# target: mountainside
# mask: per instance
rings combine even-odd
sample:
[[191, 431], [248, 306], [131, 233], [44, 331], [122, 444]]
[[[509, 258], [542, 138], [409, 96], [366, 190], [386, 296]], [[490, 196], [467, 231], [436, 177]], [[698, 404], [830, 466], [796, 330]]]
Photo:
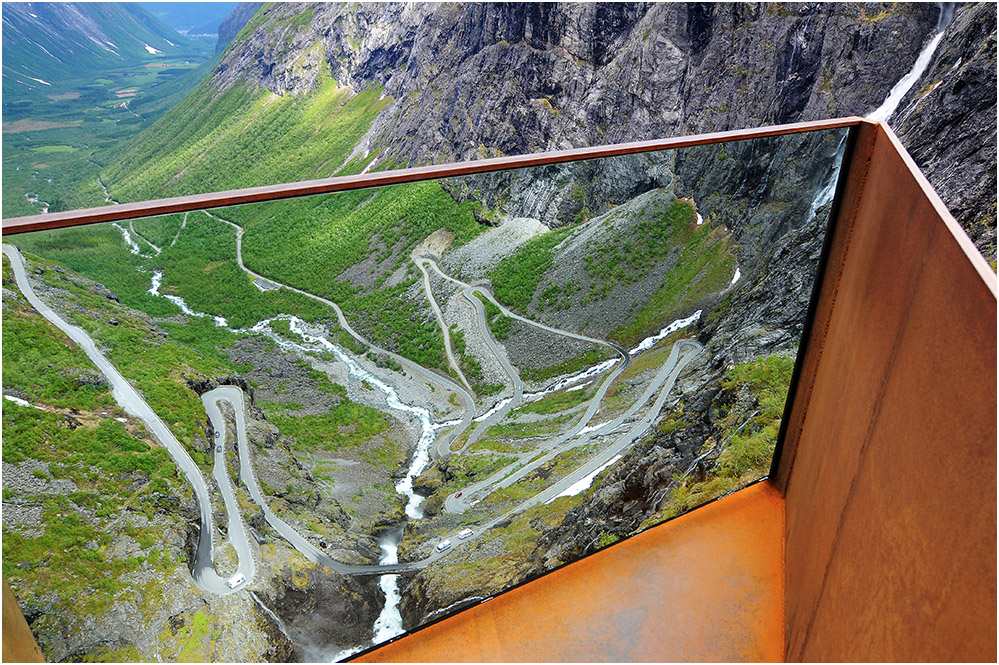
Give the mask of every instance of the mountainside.
[[99, 179], [106, 149], [135, 135], [188, 94], [206, 72], [199, 68], [210, 56], [211, 41], [183, 37], [133, 3], [4, 3], [3, 8], [3, 209], [5, 217], [101, 205], [109, 201]]
[[105, 69], [132, 65], [153, 60], [152, 55], [174, 56], [190, 52], [194, 47], [192, 42], [133, 3], [5, 3], [3, 9], [3, 47], [4, 97], [25, 97], [25, 91], [45, 91], [51, 82], [85, 78]]
[[[361, 147], [415, 163], [437, 162], [871, 113], [909, 69], [937, 26], [940, 9], [935, 5], [777, 4], [610, 4], [565, 5], [493, 3], [479, 6], [382, 4], [362, 7], [275, 5], [264, 9], [227, 51], [212, 80], [219, 91], [246, 81], [280, 95], [303, 95], [317, 87], [320, 56], [337, 82], [356, 91], [378, 86], [395, 101], [378, 116]], [[984, 226], [994, 231], [974, 234], [981, 249], [994, 260], [995, 122], [995, 6], [971, 4], [958, 7], [928, 68], [891, 119], [958, 219], [968, 228]], [[962, 177], [934, 173], [955, 160], [929, 157], [945, 150], [959, 150]], [[951, 127], [947, 141], [965, 148], [936, 146], [937, 127]]]
[[[18, 236], [36, 290], [91, 334], [165, 422], [206, 477], [220, 468], [231, 479], [257, 573], [230, 596], [193, 586], [161, 600], [141, 595], [130, 582], [161, 570], [183, 582], [182, 556], [195, 568], [201, 531], [194, 498], [183, 495], [184, 516], [150, 513], [177, 533], [166, 557], [140, 537], [135, 548], [73, 532], [67, 551], [87, 550], [74, 571], [84, 575], [91, 560], [116, 561], [109, 590], [67, 582], [30, 558], [65, 530], [55, 504], [98, 532], [107, 525], [75, 492], [104, 477], [100, 459], [78, 460], [77, 439], [55, 434], [60, 415], [33, 412], [86, 407], [86, 427], [115, 427], [106, 384], [94, 397], [82, 357], [55, 357], [60, 379], [4, 346], [5, 393], [22, 401], [4, 411], [4, 434], [17, 427], [19, 448], [5, 448], [5, 495], [4, 564], [20, 601], [27, 596], [32, 628], [49, 657], [333, 660], [486, 598], [767, 475], [845, 146], [845, 130], [815, 132], [433, 181]], [[231, 40], [209, 77], [135, 139], [105, 154], [99, 182], [109, 200], [128, 201], [421, 164], [873, 112], [931, 44], [937, 46], [926, 68], [889, 118], [984, 252], [995, 257], [995, 9], [987, 5], [865, 4], [395, 4], [271, 3], [260, 7]], [[226, 579], [240, 558], [219, 487], [212, 484], [211, 570]], [[57, 628], [130, 603], [140, 606], [147, 622], [122, 621], [112, 645]], [[221, 385], [245, 395], [245, 409], [226, 403], [224, 438], [201, 398]], [[37, 322], [5, 274], [5, 314]], [[130, 432], [162, 458], [164, 482], [186, 488], [138, 423], [126, 422]], [[220, 43], [256, 6], [246, 2], [220, 27]], [[147, 501], [147, 486], [115, 487], [119, 502]], [[91, 589], [102, 604], [74, 612], [69, 596]], [[77, 484], [35, 487], [36, 469], [60, 482], [52, 468]], [[403, 565], [376, 579], [366, 564]], [[249, 449], [236, 447], [242, 415]]]

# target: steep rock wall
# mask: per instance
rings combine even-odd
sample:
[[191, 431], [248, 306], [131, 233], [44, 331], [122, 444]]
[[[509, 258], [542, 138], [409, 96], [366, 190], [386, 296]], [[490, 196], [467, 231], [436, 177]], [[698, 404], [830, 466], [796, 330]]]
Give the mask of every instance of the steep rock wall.
[[[356, 152], [376, 150], [414, 164], [527, 152], [870, 113], [905, 74], [935, 30], [940, 9], [935, 5], [843, 4], [495, 4], [353, 5], [288, 3], [266, 7], [251, 21], [251, 29], [230, 45], [213, 78], [220, 90], [247, 80], [278, 94], [304, 94], [315, 87], [320, 66], [328, 67], [336, 81], [357, 91], [377, 83], [395, 100], [380, 115]], [[994, 258], [994, 193], [995, 150], [995, 10], [982, 4], [958, 7], [932, 63], [894, 119], [904, 140], [947, 203], [990, 258]], [[947, 75], [945, 87], [920, 101], [916, 95]], [[947, 127], [945, 146], [937, 143], [943, 127]]]

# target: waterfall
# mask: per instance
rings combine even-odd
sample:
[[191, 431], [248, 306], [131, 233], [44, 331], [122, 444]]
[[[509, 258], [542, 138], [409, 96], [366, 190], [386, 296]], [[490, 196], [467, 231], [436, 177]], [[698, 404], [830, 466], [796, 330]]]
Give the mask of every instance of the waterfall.
[[[380, 587], [386, 596], [386, 602], [374, 626], [375, 633], [373, 641], [375, 645], [382, 643], [404, 632], [399, 608], [400, 594], [398, 587], [398, 575], [383, 575], [380, 579]], [[398, 528], [387, 532], [379, 542], [383, 555], [379, 561], [382, 565], [398, 563], [397, 549], [403, 534], [403, 528]]]
[[880, 107], [867, 116], [868, 119], [876, 121], [887, 121], [892, 115], [905, 96], [924, 72], [941, 40], [953, 14], [954, 8], [953, 3], [941, 3], [938, 19], [934, 35], [919, 54], [911, 70], [891, 88], [888, 96]]

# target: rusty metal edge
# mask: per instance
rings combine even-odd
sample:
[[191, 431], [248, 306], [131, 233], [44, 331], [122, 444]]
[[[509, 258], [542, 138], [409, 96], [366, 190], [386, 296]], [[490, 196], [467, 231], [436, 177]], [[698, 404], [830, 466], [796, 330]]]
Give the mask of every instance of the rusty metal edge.
[[870, 153], [877, 138], [876, 131], [862, 132], [864, 128], [874, 128], [878, 123], [868, 120], [851, 127], [843, 157], [832, 208], [830, 212], [807, 311], [776, 441], [769, 474], [779, 492], [786, 494], [796, 452], [799, 432], [791, 430], [793, 424], [797, 428], [803, 420], [811, 394], [812, 376], [804, 376], [806, 359], [810, 354], [821, 353], [825, 334], [822, 321], [818, 321], [824, 288], [829, 294], [834, 300], [836, 287], [831, 281], [838, 281], [839, 271], [831, 263], [837, 242], [846, 242], [836, 234], [848, 234], [852, 224], [853, 206], [845, 206], [845, 195], [852, 179], [860, 183], [858, 194], [862, 192]]
[[956, 242], [991, 292], [993, 296], [997, 297], [997, 276], [963, 228], [952, 215], [898, 137], [887, 123], [877, 122], [879, 130], [892, 145], [898, 153], [924, 195], [928, 200]]
[[769, 477], [763, 477], [736, 488], [726, 493], [713, 498], [686, 511], [666, 519], [639, 532], [628, 535], [601, 549], [592, 552], [572, 561], [561, 564], [534, 577], [519, 582], [498, 592], [494, 595], [470, 605], [454, 610], [432, 620], [409, 629], [383, 642], [375, 644], [344, 658], [341, 662], [352, 662], [400, 640], [418, 633], [432, 626], [450, 619], [472, 608], [508, 594], [583, 560], [603, 554], [612, 547], [616, 547], [647, 532], [684, 518], [705, 507], [726, 499], [739, 492], [758, 485], [774, 486]]
[[1, 232], [6, 235], [193, 211], [212, 208], [355, 190], [379, 186], [417, 182], [426, 180], [599, 158], [813, 131], [852, 127], [866, 121], [857, 117], [807, 122], [655, 140], [487, 159], [322, 179], [160, 199], [92, 208], [3, 219]]

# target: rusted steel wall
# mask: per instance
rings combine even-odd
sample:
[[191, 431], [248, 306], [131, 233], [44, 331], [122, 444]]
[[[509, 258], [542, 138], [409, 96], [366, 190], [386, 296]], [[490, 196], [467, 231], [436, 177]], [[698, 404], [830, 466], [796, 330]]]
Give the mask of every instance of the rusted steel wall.
[[3, 580], [2, 615], [2, 662], [44, 662], [44, 658], [12, 594], [5, 576]]
[[359, 657], [361, 662], [469, 662], [773, 661], [782, 659], [783, 633], [783, 503], [779, 493], [766, 481], [724, 498], [433, 625]]
[[790, 661], [996, 661], [996, 278], [923, 178], [893, 134], [882, 126], [861, 126], [830, 256], [776, 481], [786, 487], [786, 654]]

